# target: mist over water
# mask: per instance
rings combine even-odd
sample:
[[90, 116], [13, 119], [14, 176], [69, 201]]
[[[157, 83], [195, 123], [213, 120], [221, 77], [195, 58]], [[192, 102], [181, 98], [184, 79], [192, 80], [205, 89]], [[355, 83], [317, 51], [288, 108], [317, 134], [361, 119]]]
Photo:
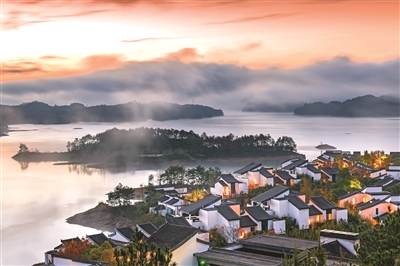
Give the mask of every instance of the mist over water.
[[[80, 226], [67, 224], [65, 219], [75, 214], [94, 207], [100, 201], [106, 201], [106, 193], [110, 191], [119, 183], [134, 187], [147, 183], [148, 175], [167, 168], [169, 164], [138, 169], [126, 169], [126, 171], [115, 171], [99, 170], [77, 165], [55, 165], [51, 162], [21, 164], [10, 158], [18, 151], [19, 143], [24, 143], [31, 149], [42, 151], [66, 151], [66, 143], [87, 134], [95, 135], [113, 127], [126, 129], [140, 127], [155, 127], [191, 130], [199, 134], [205, 132], [209, 135], [225, 135], [232, 133], [237, 136], [256, 134], [270, 134], [275, 140], [284, 135], [292, 137], [297, 144], [298, 152], [305, 154], [308, 160], [314, 160], [321, 152], [314, 148], [322, 142], [346, 151], [383, 150], [388, 153], [392, 151], [400, 151], [400, 120], [396, 118], [348, 118], [295, 116], [287, 113], [228, 113], [223, 117], [195, 120], [151, 121], [128, 123], [85, 123], [61, 125], [15, 125], [11, 127], [26, 130], [38, 129], [34, 131], [10, 132], [9, 137], [1, 137], [1, 167], [2, 191], [1, 265], [28, 265], [44, 260], [44, 252], [52, 249], [59, 244], [61, 239], [97, 233], [97, 230]], [[243, 163], [232, 163], [221, 165], [210, 163], [204, 166], [220, 166], [223, 172], [231, 172], [251, 162], [243, 158]], [[265, 161], [263, 165], [272, 166], [277, 162]], [[188, 167], [197, 165], [195, 161], [184, 165]]]

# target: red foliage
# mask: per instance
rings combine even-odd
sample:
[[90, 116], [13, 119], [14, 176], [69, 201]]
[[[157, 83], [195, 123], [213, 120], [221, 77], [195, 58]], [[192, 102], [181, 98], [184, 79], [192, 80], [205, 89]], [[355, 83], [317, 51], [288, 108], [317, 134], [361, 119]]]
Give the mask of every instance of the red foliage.
[[62, 244], [62, 246], [57, 254], [69, 257], [76, 258], [81, 258], [84, 251], [90, 247], [91, 243], [86, 239], [82, 239], [81, 243], [74, 240], [70, 241]]

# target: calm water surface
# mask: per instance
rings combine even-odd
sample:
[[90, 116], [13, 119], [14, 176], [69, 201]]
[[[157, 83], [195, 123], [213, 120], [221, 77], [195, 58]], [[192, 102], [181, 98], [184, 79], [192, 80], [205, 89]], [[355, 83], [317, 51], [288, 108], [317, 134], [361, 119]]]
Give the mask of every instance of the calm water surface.
[[[217, 118], [194, 120], [181, 120], [161, 122], [152, 121], [129, 123], [87, 123], [63, 125], [21, 125], [13, 126], [23, 130], [37, 129], [33, 131], [12, 132], [9, 137], [1, 137], [1, 265], [30, 265], [44, 260], [44, 252], [60, 244], [60, 239], [97, 233], [97, 230], [80, 226], [67, 224], [64, 219], [93, 207], [100, 201], [106, 201], [105, 193], [109, 192], [119, 183], [135, 187], [146, 183], [148, 175], [164, 169], [167, 165], [145, 169], [129, 169], [123, 172], [111, 172], [103, 170], [88, 169], [83, 166], [57, 165], [49, 162], [21, 164], [10, 158], [17, 152], [20, 143], [24, 143], [31, 149], [42, 151], [65, 151], [66, 143], [87, 134], [97, 134], [113, 127], [129, 129], [143, 126], [192, 130], [200, 135], [203, 131], [210, 135], [225, 135], [231, 133], [238, 136], [253, 134], [270, 134], [275, 140], [282, 135], [291, 136], [298, 145], [298, 151], [312, 160], [321, 153], [313, 147], [323, 142], [334, 146], [339, 149], [351, 151], [380, 150], [387, 152], [400, 150], [399, 139], [400, 133], [399, 118], [346, 118], [302, 117], [289, 114], [241, 113], [233, 113]], [[250, 163], [244, 159], [242, 164], [233, 164], [219, 165], [224, 172], [230, 172]], [[276, 162], [263, 162], [275, 167]]]

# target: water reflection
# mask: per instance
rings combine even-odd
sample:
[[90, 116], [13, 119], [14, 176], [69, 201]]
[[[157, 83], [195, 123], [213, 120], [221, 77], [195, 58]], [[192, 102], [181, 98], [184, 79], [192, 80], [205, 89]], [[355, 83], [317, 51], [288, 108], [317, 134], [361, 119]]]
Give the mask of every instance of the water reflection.
[[29, 163], [27, 162], [19, 162], [21, 170], [23, 171], [27, 169], [29, 165]]
[[[79, 175], [86, 175], [91, 176], [95, 173], [101, 172], [97, 169], [86, 167], [86, 165], [78, 164], [69, 164], [68, 166], [68, 170], [70, 173], [74, 172], [78, 174]], [[104, 176], [104, 173], [103, 174]]]

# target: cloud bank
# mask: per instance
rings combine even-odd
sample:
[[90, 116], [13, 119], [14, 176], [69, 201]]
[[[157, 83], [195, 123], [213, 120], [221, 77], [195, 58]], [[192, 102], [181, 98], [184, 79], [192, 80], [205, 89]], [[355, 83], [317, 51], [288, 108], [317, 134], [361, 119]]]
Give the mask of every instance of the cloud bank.
[[[254, 70], [227, 64], [195, 63], [197, 62], [185, 63], [177, 61], [133, 62], [121, 68], [101, 71], [86, 75], [61, 78], [46, 79], [3, 83], [3, 104], [17, 104], [36, 100], [58, 105], [80, 102], [86, 105], [111, 104], [124, 103], [135, 100], [140, 102], [161, 101], [167, 101], [181, 104], [190, 103], [194, 100], [196, 104], [201, 104], [223, 109], [240, 111], [247, 102], [261, 101], [275, 105], [300, 104], [318, 101], [327, 102], [334, 100], [342, 101], [351, 98], [363, 95], [370, 94], [377, 96], [389, 94], [399, 94], [399, 59], [392, 60], [380, 63], [356, 63], [345, 57], [337, 57], [330, 60], [317, 62], [311, 65], [295, 69], [270, 68], [262, 70]], [[192, 50], [184, 51], [192, 56]]]

